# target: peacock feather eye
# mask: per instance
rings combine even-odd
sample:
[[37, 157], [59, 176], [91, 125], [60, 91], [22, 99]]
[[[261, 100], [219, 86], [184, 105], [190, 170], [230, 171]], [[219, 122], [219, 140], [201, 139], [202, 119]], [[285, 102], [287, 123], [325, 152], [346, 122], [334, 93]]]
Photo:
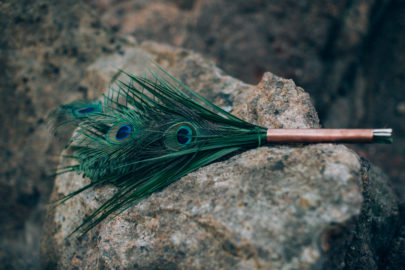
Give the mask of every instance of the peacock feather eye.
[[72, 110], [72, 114], [77, 117], [80, 118], [88, 117], [88, 116], [101, 112], [101, 104], [99, 103], [95, 104], [92, 104], [77, 108], [75, 108]]
[[124, 122], [115, 125], [111, 127], [106, 136], [106, 139], [110, 142], [117, 144], [119, 144], [125, 141], [131, 137], [134, 131], [133, 127], [130, 123]]
[[191, 142], [192, 142], [196, 140], [197, 132], [196, 128], [190, 123], [188, 122], [180, 122], [169, 127], [165, 133], [164, 140], [165, 144], [167, 148], [175, 150], [179, 150], [191, 144]]
[[94, 107], [88, 107], [81, 109], [77, 111], [79, 114], [85, 114], [93, 112], [95, 109]]

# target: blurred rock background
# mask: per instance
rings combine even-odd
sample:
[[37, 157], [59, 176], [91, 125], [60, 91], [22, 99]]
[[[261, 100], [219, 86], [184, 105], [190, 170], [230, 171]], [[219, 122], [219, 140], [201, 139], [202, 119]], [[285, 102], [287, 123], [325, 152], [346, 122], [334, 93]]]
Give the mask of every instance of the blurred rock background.
[[[85, 69], [97, 57], [121, 51], [122, 35], [131, 34], [137, 41], [152, 40], [194, 50], [215, 61], [227, 73], [248, 83], [258, 83], [264, 71], [270, 71], [282, 77], [291, 78], [310, 93], [324, 127], [393, 127], [395, 134], [393, 146], [379, 145], [352, 146], [362, 155], [386, 171], [401, 202], [402, 223], [404, 223], [405, 166], [405, 125], [405, 92], [403, 88], [405, 81], [405, 2], [398, 0], [283, 1], [177, 0], [101, 0], [68, 2], [47, 0], [34, 1], [1, 1], [0, 6], [0, 122], [2, 126], [0, 133], [0, 269], [39, 269], [39, 244], [41, 233], [41, 220], [53, 183], [50, 171], [57, 166], [61, 145], [49, 139], [44, 117], [54, 106], [80, 98], [93, 98], [100, 94], [80, 84]], [[398, 235], [405, 236], [403, 225]]]

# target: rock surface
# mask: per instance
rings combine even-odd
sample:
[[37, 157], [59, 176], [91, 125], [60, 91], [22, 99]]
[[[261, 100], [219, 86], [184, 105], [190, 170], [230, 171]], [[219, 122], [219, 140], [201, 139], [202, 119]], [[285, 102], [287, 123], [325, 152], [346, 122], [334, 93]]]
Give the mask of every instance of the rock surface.
[[[115, 186], [106, 186], [84, 192], [60, 206], [49, 211], [46, 221], [42, 253], [44, 267], [52, 269], [219, 269], [312, 269], [329, 268], [334, 269], [360, 265], [356, 259], [361, 253], [364, 265], [372, 268], [380, 262], [374, 260], [376, 252], [390, 243], [379, 238], [389, 239], [393, 234], [389, 231], [396, 226], [397, 214], [396, 203], [383, 177], [377, 176], [371, 183], [367, 181], [366, 167], [355, 153], [342, 145], [318, 144], [319, 145], [267, 146], [245, 152], [226, 160], [203, 167], [147, 198], [109, 222], [103, 222], [82, 238], [65, 238], [79, 224], [85, 216], [93, 211], [114, 192]], [[161, 65], [189, 86], [236, 115], [254, 123], [270, 127], [301, 128], [318, 127], [318, 118], [307, 94], [290, 80], [280, 78], [267, 72], [257, 86], [248, 85], [226, 75], [212, 63], [189, 51], [151, 43], [142, 43], [141, 49], [128, 46], [122, 48], [125, 57], [119, 54], [97, 59], [88, 69], [81, 85], [87, 85], [98, 93], [103, 82], [107, 83], [112, 74], [104, 63], [115, 63], [120, 67], [130, 67], [130, 72], [136, 72], [138, 68], [134, 61], [141, 54], [149, 53]], [[64, 174], [56, 178], [52, 199], [65, 195], [88, 183], [90, 179], [85, 179], [73, 174]], [[61, 165], [67, 165], [68, 161], [61, 159]], [[373, 185], [381, 185], [377, 188], [368, 188]], [[362, 249], [350, 249], [353, 245]], [[380, 194], [380, 189], [388, 192]], [[97, 81], [95, 88], [90, 87]]]

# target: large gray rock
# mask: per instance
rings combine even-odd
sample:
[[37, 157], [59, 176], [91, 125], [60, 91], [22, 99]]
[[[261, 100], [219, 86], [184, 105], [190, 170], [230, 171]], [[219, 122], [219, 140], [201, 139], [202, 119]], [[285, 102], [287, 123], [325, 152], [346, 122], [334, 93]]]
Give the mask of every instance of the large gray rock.
[[[376, 174], [370, 179], [366, 167], [356, 153], [342, 145], [319, 144], [315, 145], [271, 145], [248, 151], [199, 169], [142, 201], [110, 221], [104, 221], [82, 238], [66, 237], [83, 219], [112, 195], [116, 188], [108, 185], [83, 192], [59, 207], [50, 209], [45, 224], [45, 233], [42, 249], [44, 267], [60, 269], [251, 269], [300, 269], [341, 268], [361, 265], [370, 268], [377, 268], [379, 261], [374, 259], [379, 250], [387, 246], [392, 235], [391, 229], [396, 225], [397, 216], [396, 204], [383, 176]], [[257, 86], [248, 85], [226, 75], [212, 63], [189, 51], [152, 43], [143, 43], [140, 49], [129, 45], [122, 48], [125, 56], [117, 54], [99, 58], [86, 70], [86, 77], [80, 85], [87, 85], [90, 96], [100, 91], [115, 73], [108, 66], [121, 67], [135, 73], [141, 68], [136, 61], [144, 54], [148, 54], [176, 77], [217, 104], [250, 122], [270, 127], [284, 128], [309, 128], [318, 127], [318, 118], [307, 94], [290, 80], [280, 78], [267, 72]], [[63, 196], [87, 184], [90, 180], [68, 172], [56, 178], [52, 198]], [[67, 165], [69, 161], [62, 158], [60, 164]]]

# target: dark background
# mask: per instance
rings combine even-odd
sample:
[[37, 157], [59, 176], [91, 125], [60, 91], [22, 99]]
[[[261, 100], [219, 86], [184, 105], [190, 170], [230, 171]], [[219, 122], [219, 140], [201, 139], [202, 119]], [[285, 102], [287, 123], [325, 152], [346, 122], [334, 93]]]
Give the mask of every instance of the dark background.
[[252, 84], [257, 83], [266, 70], [283, 77], [292, 79], [310, 93], [324, 127], [371, 128], [394, 128], [394, 145], [380, 145], [350, 146], [386, 172], [401, 203], [401, 214], [405, 200], [405, 153], [405, 90], [405, 1], [393, 0], [343, 0], [339, 1], [309, 0], [262, 1], [230, 0], [152, 0], [124, 1], [117, 0], [69, 1], [49, 1], [0, 1], [0, 123], [0, 269], [39, 269], [39, 243], [45, 206], [52, 188], [52, 178], [48, 172], [58, 164], [57, 155], [62, 147], [47, 135], [45, 115], [55, 106], [75, 98], [88, 98], [87, 89], [79, 85], [85, 69], [101, 54], [120, 53], [119, 37], [123, 34], [133, 35], [137, 41], [151, 40], [192, 49], [213, 60], [230, 75]]

